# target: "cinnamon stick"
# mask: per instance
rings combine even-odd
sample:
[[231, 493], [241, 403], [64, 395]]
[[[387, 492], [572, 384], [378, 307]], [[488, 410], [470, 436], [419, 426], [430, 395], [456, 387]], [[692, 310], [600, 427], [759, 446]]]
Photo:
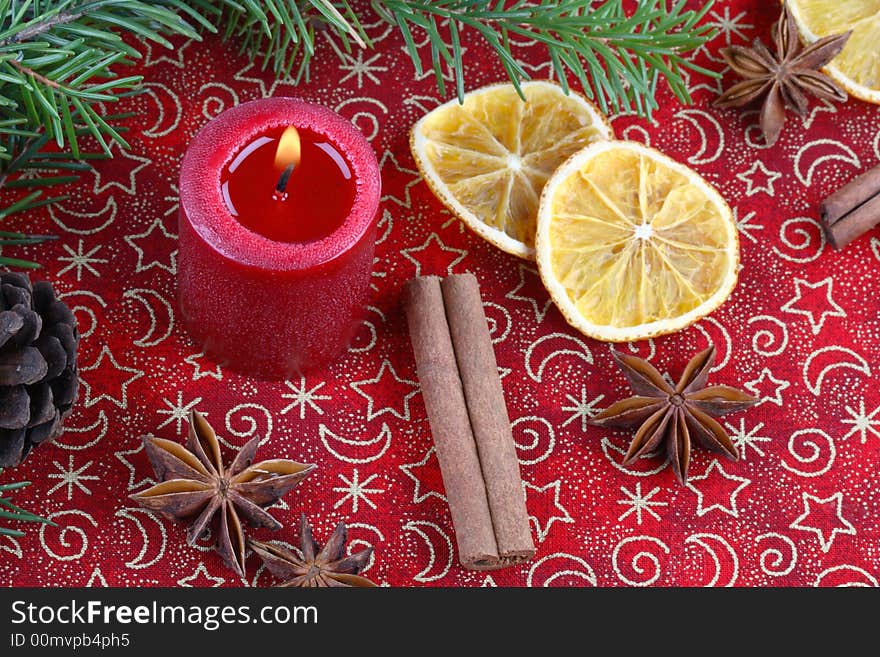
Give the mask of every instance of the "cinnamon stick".
[[470, 418], [471, 426], [480, 459], [499, 556], [503, 560], [511, 564], [529, 560], [535, 553], [517, 456], [498, 368], [476, 277], [471, 274], [450, 276], [441, 283], [447, 319]]
[[499, 556], [485, 486], [449, 331], [439, 278], [421, 277], [410, 280], [405, 293], [406, 314], [420, 382], [454, 527], [460, 562], [467, 568], [477, 569], [490, 568], [499, 563]]
[[839, 250], [880, 223], [880, 165], [859, 176], [847, 185], [829, 196], [820, 206], [821, 221], [828, 240], [832, 247]]
[[406, 312], [419, 377], [452, 517], [462, 566], [477, 570], [488, 570], [521, 563], [535, 555], [516, 454], [496, 362], [476, 279], [472, 275], [452, 276], [442, 283], [437, 277], [416, 278], [408, 284], [405, 295]]

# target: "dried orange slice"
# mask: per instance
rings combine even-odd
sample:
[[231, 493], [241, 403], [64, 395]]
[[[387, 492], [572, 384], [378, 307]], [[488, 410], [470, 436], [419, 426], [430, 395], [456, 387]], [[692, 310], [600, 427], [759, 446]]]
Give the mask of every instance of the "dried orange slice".
[[880, 105], [880, 5], [880, 0], [789, 0], [789, 6], [803, 38], [810, 43], [824, 37], [852, 30], [852, 35], [843, 50], [825, 68], [825, 72], [834, 79], [853, 96]]
[[525, 103], [510, 84], [491, 85], [466, 94], [462, 105], [455, 100], [434, 109], [413, 126], [410, 145], [419, 170], [436, 196], [474, 232], [506, 252], [525, 258], [534, 258], [534, 240], [537, 212], [542, 188], [555, 169], [573, 153], [594, 141], [612, 138], [613, 132], [606, 118], [587, 99], [573, 93], [567, 96], [559, 85], [544, 80], [522, 83]]
[[538, 218], [536, 249], [541, 277], [552, 298], [570, 324], [590, 337], [612, 342], [633, 341], [678, 331], [718, 308], [728, 298], [737, 281], [739, 250], [737, 230], [730, 208], [717, 191], [692, 170], [653, 149], [637, 143], [612, 141], [597, 143], [575, 154], [555, 172], [544, 188]]

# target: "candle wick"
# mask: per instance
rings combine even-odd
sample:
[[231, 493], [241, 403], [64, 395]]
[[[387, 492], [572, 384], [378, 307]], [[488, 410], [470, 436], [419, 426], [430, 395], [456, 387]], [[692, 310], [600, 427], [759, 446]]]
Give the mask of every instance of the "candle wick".
[[284, 170], [278, 180], [276, 187], [276, 191], [283, 194], [286, 190], [289, 180], [295, 168], [295, 164], [291, 163]]

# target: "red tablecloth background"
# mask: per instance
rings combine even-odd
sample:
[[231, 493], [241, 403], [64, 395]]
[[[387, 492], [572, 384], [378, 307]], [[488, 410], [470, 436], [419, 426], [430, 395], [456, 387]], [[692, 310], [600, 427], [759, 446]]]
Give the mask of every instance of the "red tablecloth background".
[[[719, 350], [713, 381], [742, 386], [761, 397], [760, 406], [725, 420], [743, 455], [740, 463], [717, 462], [697, 450], [688, 486], [680, 486], [660, 459], [620, 465], [629, 436], [585, 425], [588, 416], [628, 392], [610, 357], [610, 346], [577, 335], [551, 304], [531, 264], [506, 255], [472, 235], [446, 213], [420, 180], [407, 147], [411, 124], [441, 101], [430, 74], [416, 79], [397, 33], [377, 21], [366, 28], [378, 49], [336, 58], [337, 45], [322, 35], [310, 83], [276, 82], [218, 40], [177, 42], [173, 51], [149, 46], [141, 66], [147, 92], [118, 106], [138, 115], [129, 121], [131, 150], [95, 166], [57, 207], [4, 225], [61, 234], [57, 245], [13, 254], [36, 257], [78, 317], [82, 332], [82, 399], [57, 444], [39, 449], [19, 470], [3, 472], [0, 481], [27, 478], [35, 483], [14, 499], [52, 518], [59, 527], [31, 528], [23, 539], [0, 538], [0, 583], [18, 585], [270, 585], [273, 579], [251, 555], [246, 580], [238, 580], [207, 547], [185, 545], [185, 528], [139, 509], [127, 496], [150, 484], [152, 474], [138, 438], [144, 433], [182, 439], [187, 409], [200, 408], [230, 446], [265, 435], [264, 453], [317, 463], [320, 469], [272, 512], [287, 526], [277, 533], [258, 531], [258, 537], [292, 543], [298, 513], [306, 511], [321, 542], [340, 518], [349, 522], [352, 549], [375, 546], [375, 558], [365, 575], [388, 585], [876, 585], [880, 576], [880, 391], [875, 380], [880, 371], [880, 240], [875, 233], [836, 253], [823, 240], [815, 217], [819, 199], [880, 160], [880, 108], [853, 99], [843, 105], [815, 102], [806, 118], [791, 118], [777, 147], [762, 147], [755, 112], [720, 111], [710, 106], [723, 82], [692, 76], [696, 105], [685, 108], [664, 92], [654, 123], [625, 116], [613, 119], [617, 136], [649, 143], [695, 168], [718, 187], [736, 211], [743, 251], [740, 284], [722, 309], [680, 334], [622, 347], [677, 375], [691, 354], [713, 342]], [[195, 131], [226, 106], [267, 95], [293, 95], [326, 104], [352, 120], [368, 136], [381, 162], [384, 188], [370, 315], [349, 354], [326, 372], [286, 382], [262, 383], [222, 370], [201, 355], [180, 327], [175, 305], [177, 180], [180, 157]], [[538, 551], [533, 563], [492, 573], [465, 572], [457, 563], [453, 531], [398, 298], [404, 282], [417, 274], [473, 271], [479, 278], [501, 369]], [[721, 71], [720, 47], [768, 36], [779, 9], [773, 2], [738, 0], [717, 3], [708, 17], [721, 30], [697, 56], [701, 64]], [[501, 70], [477, 43], [465, 43], [469, 88], [504, 79]], [[540, 47], [529, 51], [534, 77], [551, 75]]]

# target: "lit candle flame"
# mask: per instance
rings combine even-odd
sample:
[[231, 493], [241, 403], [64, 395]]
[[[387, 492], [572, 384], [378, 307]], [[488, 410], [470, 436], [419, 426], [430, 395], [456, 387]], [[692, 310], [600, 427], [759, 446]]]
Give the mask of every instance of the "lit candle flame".
[[294, 169], [298, 166], [301, 154], [301, 146], [299, 134], [295, 127], [289, 126], [284, 132], [281, 137], [276, 151], [275, 162], [275, 167], [283, 170], [276, 184], [276, 192], [283, 201], [287, 198], [286, 188]]
[[301, 146], [299, 134], [294, 126], [289, 126], [284, 132], [281, 137], [276, 151], [275, 162], [275, 166], [279, 169], [283, 169], [291, 165], [295, 166], [299, 164], [301, 153]]

